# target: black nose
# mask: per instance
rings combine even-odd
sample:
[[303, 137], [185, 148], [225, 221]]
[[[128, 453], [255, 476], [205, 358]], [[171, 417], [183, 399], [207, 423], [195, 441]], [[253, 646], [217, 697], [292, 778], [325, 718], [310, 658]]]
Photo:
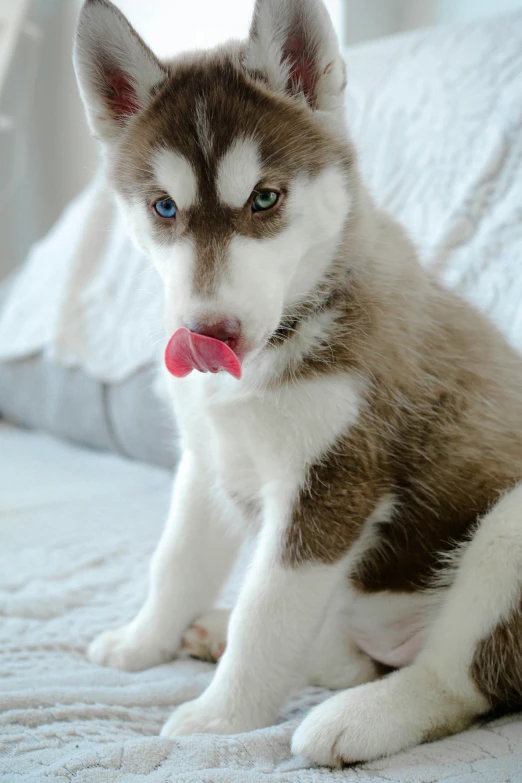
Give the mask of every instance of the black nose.
[[212, 322], [200, 321], [190, 322], [186, 324], [187, 328], [192, 332], [219, 340], [226, 343], [232, 350], [237, 343], [240, 335], [241, 327], [239, 320], [232, 318]]

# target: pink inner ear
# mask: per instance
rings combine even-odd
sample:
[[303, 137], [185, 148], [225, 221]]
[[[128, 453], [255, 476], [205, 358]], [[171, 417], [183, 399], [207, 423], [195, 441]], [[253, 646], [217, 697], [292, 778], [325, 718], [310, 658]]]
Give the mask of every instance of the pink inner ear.
[[299, 90], [303, 92], [308, 103], [315, 109], [315, 97], [316, 75], [313, 68], [313, 64], [305, 51], [305, 43], [300, 35], [296, 34], [287, 39], [283, 52], [283, 57], [290, 62], [290, 69], [288, 87], [288, 91], [295, 95]]
[[122, 71], [116, 71], [107, 75], [106, 80], [110, 90], [108, 97], [108, 102], [112, 112], [114, 120], [120, 121], [131, 115], [136, 114], [139, 110], [139, 106], [137, 98], [137, 94], [128, 77]]

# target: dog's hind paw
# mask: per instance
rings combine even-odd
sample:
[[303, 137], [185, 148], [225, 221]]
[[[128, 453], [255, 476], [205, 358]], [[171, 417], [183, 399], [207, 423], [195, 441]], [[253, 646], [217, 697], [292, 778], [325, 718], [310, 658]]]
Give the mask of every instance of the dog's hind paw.
[[182, 639], [182, 646], [178, 657], [190, 657], [212, 662], [217, 662], [223, 654], [226, 646], [228, 622], [230, 612], [226, 610], [214, 610], [200, 618], [184, 632]]

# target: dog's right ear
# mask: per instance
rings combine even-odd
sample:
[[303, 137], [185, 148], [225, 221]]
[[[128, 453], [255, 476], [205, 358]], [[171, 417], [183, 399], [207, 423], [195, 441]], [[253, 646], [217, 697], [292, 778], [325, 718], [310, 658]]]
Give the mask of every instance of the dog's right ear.
[[104, 142], [111, 142], [117, 139], [130, 119], [141, 111], [150, 101], [153, 89], [165, 80], [168, 73], [120, 11], [108, 0], [86, 0], [80, 14], [74, 47], [73, 60], [80, 91], [86, 110], [88, 121], [93, 135]]

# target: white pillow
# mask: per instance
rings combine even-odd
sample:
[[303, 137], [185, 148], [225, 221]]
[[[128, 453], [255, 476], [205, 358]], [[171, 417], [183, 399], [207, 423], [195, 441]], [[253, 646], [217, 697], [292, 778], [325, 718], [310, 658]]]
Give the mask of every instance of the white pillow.
[[162, 292], [158, 274], [129, 240], [114, 201], [100, 172], [88, 187], [69, 205], [48, 235], [31, 249], [28, 259], [13, 285], [0, 317], [0, 362], [40, 353], [53, 362], [68, 367], [78, 367], [96, 379], [107, 382], [121, 382], [155, 358], [160, 361], [164, 334], [162, 323]]

